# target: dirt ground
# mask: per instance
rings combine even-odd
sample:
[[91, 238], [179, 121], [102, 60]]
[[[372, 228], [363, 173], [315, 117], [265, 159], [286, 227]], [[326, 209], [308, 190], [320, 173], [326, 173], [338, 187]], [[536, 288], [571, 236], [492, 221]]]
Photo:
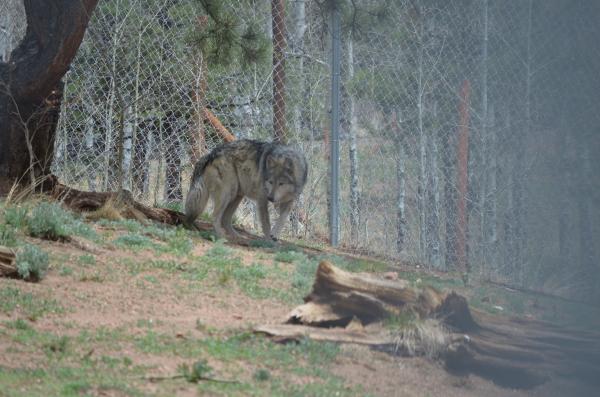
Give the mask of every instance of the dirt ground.
[[[280, 295], [293, 290], [294, 261], [277, 261], [277, 252], [257, 248], [225, 247], [224, 258], [238, 258], [237, 267], [229, 274], [220, 273], [218, 262], [207, 270], [197, 264], [208, 258], [220, 258], [214, 251], [214, 243], [195, 236], [189, 238], [193, 245], [183, 255], [155, 248], [164, 243], [157, 239], [150, 239], [155, 246], [118, 246], [113, 242], [127, 231], [117, 226], [112, 230], [96, 229], [102, 238], [86, 251], [71, 244], [26, 238], [51, 254], [50, 271], [40, 283], [29, 283], [14, 279], [0, 278], [0, 319], [0, 396], [69, 395], [119, 396], [124, 395], [194, 396], [201, 395], [360, 395], [387, 396], [556, 396], [593, 395], [593, 391], [563, 380], [553, 380], [532, 390], [508, 390], [476, 376], [461, 377], [448, 374], [441, 363], [418, 357], [402, 358], [357, 345], [281, 347], [260, 337], [250, 335], [254, 325], [282, 322], [301, 296]], [[182, 366], [204, 357], [217, 378], [233, 380], [232, 384], [204, 381], [194, 384], [173, 376], [181, 374]], [[249, 276], [235, 269], [248, 268], [258, 263], [267, 274], [244, 284]], [[167, 377], [158, 381], [149, 377]]]

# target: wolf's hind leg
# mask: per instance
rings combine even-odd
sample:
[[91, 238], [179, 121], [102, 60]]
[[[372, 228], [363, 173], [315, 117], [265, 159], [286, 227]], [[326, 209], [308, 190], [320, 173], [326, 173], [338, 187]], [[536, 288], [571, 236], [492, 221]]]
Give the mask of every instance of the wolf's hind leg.
[[279, 203], [277, 207], [279, 214], [279, 216], [275, 224], [270, 233], [270, 234], [273, 239], [277, 239], [285, 223], [288, 219], [292, 208], [293, 202], [289, 201], [291, 202]]
[[240, 235], [234, 230], [232, 223], [232, 219], [234, 214], [243, 198], [243, 196], [238, 196], [230, 202], [226, 208], [223, 215], [222, 220], [223, 224], [222, 225], [226, 231], [228, 235], [235, 239], [242, 239]]
[[237, 195], [233, 188], [229, 187], [225, 187], [221, 186], [215, 193], [214, 191], [213, 200], [214, 207], [213, 214], [213, 226], [215, 231], [219, 238], [227, 238], [228, 233], [224, 226], [224, 218], [226, 210], [233, 201], [237, 199]]

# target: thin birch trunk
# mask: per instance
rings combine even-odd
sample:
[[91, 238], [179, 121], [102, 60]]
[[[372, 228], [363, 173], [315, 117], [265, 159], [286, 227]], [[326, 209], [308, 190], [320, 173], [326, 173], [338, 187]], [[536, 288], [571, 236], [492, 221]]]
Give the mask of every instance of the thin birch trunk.
[[439, 187], [438, 164], [438, 146], [434, 136], [427, 140], [428, 151], [427, 162], [427, 209], [426, 213], [427, 221], [426, 225], [427, 237], [427, 249], [429, 262], [436, 269], [441, 270], [442, 265], [441, 260], [439, 232]]
[[[348, 101], [349, 122], [348, 131], [350, 142], [349, 152], [350, 172], [350, 231], [351, 241], [354, 245], [358, 244], [359, 238], [359, 224], [360, 220], [359, 207], [358, 174], [357, 134], [357, 122], [355, 108], [355, 101], [353, 95], [350, 93]], [[347, 68], [348, 78], [351, 82], [354, 77], [354, 57], [353, 38], [350, 34], [347, 39], [348, 63]]]
[[419, 170], [418, 193], [419, 229], [419, 255], [422, 260], [426, 261], [428, 256], [427, 249], [426, 216], [425, 214], [426, 208], [425, 200], [426, 192], [426, 139], [423, 120], [424, 116], [423, 102], [424, 90], [424, 73], [423, 69], [424, 45], [424, 23], [421, 19], [419, 29], [419, 42], [418, 57], [417, 94], [417, 124], [419, 140]]
[[486, 211], [487, 188], [489, 184], [490, 173], [493, 172], [488, 166], [487, 161], [493, 154], [489, 151], [488, 144], [488, 133], [487, 129], [488, 117], [488, 0], [483, 0], [483, 29], [482, 62], [481, 66], [482, 70], [482, 105], [481, 128], [481, 139], [480, 158], [482, 163], [479, 166], [482, 174], [481, 179], [479, 197], [479, 216], [480, 220], [479, 231], [479, 245], [481, 252], [481, 267], [482, 273], [485, 273], [488, 265], [489, 255], [488, 253], [489, 249], [486, 234], [488, 218]]
[[[294, 90], [298, 93], [297, 100], [293, 102], [292, 109], [293, 135], [300, 139], [302, 135], [302, 125], [303, 113], [305, 102], [302, 97], [305, 91], [304, 64], [304, 57], [302, 53], [304, 50], [304, 37], [306, 30], [306, 15], [305, 0], [296, 0], [292, 2], [291, 10], [292, 26], [290, 47], [293, 54], [296, 54], [295, 61], [295, 75], [301, 77], [296, 80]], [[304, 197], [300, 197], [293, 209], [291, 213], [291, 227], [292, 235], [299, 236], [300, 216], [300, 210], [303, 206], [304, 201]]]
[[95, 165], [95, 133], [96, 123], [92, 114], [88, 111], [88, 115], [86, 119], [85, 128], [85, 141], [86, 173], [88, 184], [88, 190], [94, 192], [97, 188], [96, 181], [97, 171]]
[[124, 125], [123, 130], [122, 152], [123, 154], [121, 168], [122, 166], [121, 188], [125, 189], [129, 189], [131, 172], [132, 156], [133, 132], [134, 134], [135, 118], [132, 106], [127, 106], [125, 109]]
[[406, 229], [407, 225], [406, 214], [406, 207], [405, 203], [406, 197], [406, 156], [404, 148], [404, 140], [403, 131], [400, 125], [401, 121], [399, 112], [393, 112], [392, 117], [392, 124], [394, 131], [395, 160], [396, 172], [397, 193], [396, 204], [396, 240], [395, 249], [398, 254], [403, 253], [406, 248]]
[[147, 119], [139, 122], [132, 157], [132, 188], [135, 197], [146, 198], [147, 194], [149, 190], [148, 186], [149, 170], [150, 163], [148, 159], [148, 155], [150, 139], [153, 134], [156, 136], [158, 132], [158, 122], [154, 119]]

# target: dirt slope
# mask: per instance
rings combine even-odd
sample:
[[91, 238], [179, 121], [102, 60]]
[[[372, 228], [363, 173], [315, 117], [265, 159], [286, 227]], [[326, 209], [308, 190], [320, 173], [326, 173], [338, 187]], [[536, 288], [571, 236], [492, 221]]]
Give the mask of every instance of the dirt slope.
[[[160, 396], [233, 395], [324, 395], [429, 396], [537, 396], [592, 395], [593, 391], [566, 380], [554, 380], [532, 390], [508, 390], [475, 376], [459, 377], [448, 374], [441, 364], [422, 358], [402, 358], [354, 345], [342, 346], [306, 341], [296, 345], [280, 345], [249, 332], [254, 325], [281, 322], [309, 289], [319, 256], [307, 255], [296, 248], [284, 247], [267, 248], [233, 247], [208, 241], [188, 231], [141, 226], [133, 221], [94, 223], [96, 234], [85, 251], [71, 244], [21, 237], [50, 253], [50, 271], [40, 283], [28, 283], [14, 279], [0, 278], [0, 396], [92, 395], [97, 396], [154, 395]], [[149, 377], [169, 377], [183, 374], [183, 367], [203, 359], [212, 370], [209, 377], [232, 382], [201, 381], [195, 384], [178, 377], [152, 381]], [[352, 271], [390, 271], [388, 264], [361, 259], [355, 260], [321, 253]], [[448, 286], [454, 285], [455, 281], [432, 277], [432, 281]], [[426, 275], [405, 273], [416, 282], [424, 282]]]

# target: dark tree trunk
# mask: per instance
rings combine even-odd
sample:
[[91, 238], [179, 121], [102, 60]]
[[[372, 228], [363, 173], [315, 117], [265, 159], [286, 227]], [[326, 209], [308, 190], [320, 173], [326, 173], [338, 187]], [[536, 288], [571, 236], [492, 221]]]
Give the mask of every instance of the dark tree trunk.
[[61, 79], [66, 72], [80, 44], [93, 10], [98, 0], [57, 0], [50, 2], [46, 0], [24, 0], [27, 23], [27, 30], [24, 38], [18, 47], [13, 50], [7, 63], [0, 62], [0, 194], [5, 194], [16, 181], [23, 185], [50, 174], [50, 169], [53, 157], [54, 141], [63, 90]]

